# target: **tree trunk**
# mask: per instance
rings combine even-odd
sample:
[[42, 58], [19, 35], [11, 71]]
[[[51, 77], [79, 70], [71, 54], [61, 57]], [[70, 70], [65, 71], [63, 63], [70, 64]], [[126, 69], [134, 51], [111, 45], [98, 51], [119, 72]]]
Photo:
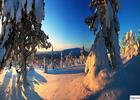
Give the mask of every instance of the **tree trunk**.
[[1, 74], [3, 69], [3, 65], [1, 61], [0, 63], [0, 74]]
[[22, 76], [23, 84], [27, 83], [27, 75], [26, 62], [26, 56], [24, 55], [22, 55], [22, 62], [21, 71], [22, 75], [21, 73]]
[[44, 66], [45, 72], [46, 74], [47, 72], [48, 67], [47, 69], [48, 65], [47, 65]]
[[27, 59], [25, 46], [26, 39], [25, 32], [23, 29], [23, 33], [21, 35], [21, 72], [23, 83], [24, 84], [28, 83], [27, 82], [27, 75], [26, 62]]

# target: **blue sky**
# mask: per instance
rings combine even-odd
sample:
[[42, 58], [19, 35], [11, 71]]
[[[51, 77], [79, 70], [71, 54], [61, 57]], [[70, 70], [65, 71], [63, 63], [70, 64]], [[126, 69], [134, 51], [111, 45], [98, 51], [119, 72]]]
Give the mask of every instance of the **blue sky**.
[[[88, 48], [90, 47], [93, 42], [94, 38], [92, 31], [89, 30], [87, 26], [84, 22], [84, 20], [87, 16], [91, 15], [91, 12], [88, 6], [91, 0], [46, 0], [45, 3], [45, 19], [42, 24], [43, 24], [42, 28], [45, 32], [45, 33], [49, 35], [50, 39], [49, 40], [53, 45], [55, 50], [61, 50], [65, 48], [77, 47], [81, 47], [83, 45]], [[140, 26], [140, 6], [139, 8], [140, 1], [138, 0], [120, 0], [120, 11], [118, 17], [119, 15], [120, 23], [120, 29], [121, 29], [120, 33], [120, 37], [122, 37], [126, 31], [128, 31], [131, 29], [135, 31], [133, 32], [137, 32], [137, 31]]]
[[140, 0], [120, 0], [120, 11], [118, 17], [119, 15], [120, 27], [120, 36], [121, 38], [124, 34], [126, 32], [130, 30], [131, 30], [136, 33], [138, 33], [138, 29], [140, 28]]

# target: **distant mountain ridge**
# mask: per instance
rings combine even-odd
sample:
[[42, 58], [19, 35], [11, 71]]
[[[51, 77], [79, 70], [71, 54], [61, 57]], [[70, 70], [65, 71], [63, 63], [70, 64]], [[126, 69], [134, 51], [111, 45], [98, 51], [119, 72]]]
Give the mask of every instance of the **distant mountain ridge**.
[[71, 51], [71, 55], [74, 56], [79, 56], [80, 54], [81, 48], [71, 48], [69, 49], [65, 49], [62, 51], [63, 55], [68, 55]]
[[[62, 51], [64, 58], [66, 56], [71, 52], [72, 57], [73, 56], [75, 56], [79, 57], [80, 55], [81, 48], [72, 48], [68, 49], [65, 49], [61, 51], [54, 51], [53, 53], [53, 57], [61, 58], [59, 57], [61, 57], [61, 53]], [[52, 52], [50, 51], [48, 52], [37, 52], [37, 56], [39, 56], [39, 58], [46, 57], [51, 57]], [[87, 50], [86, 52], [85, 50], [86, 54], [88, 54]]]

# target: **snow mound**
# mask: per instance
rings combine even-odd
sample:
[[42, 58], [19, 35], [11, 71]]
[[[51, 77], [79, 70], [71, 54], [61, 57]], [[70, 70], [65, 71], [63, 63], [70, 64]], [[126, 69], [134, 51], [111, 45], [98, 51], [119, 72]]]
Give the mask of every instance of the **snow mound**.
[[109, 77], [110, 79], [109, 71], [109, 67], [108, 67], [109, 65], [107, 57], [106, 49], [105, 45], [105, 41], [103, 37], [101, 36], [100, 36], [96, 38], [95, 41], [95, 42], [90, 53], [87, 58], [86, 62], [85, 71], [86, 75], [84, 79], [84, 83], [87, 88], [95, 92], [96, 92], [103, 89], [108, 82], [109, 84]]
[[[94, 74], [95, 73], [91, 73], [94, 75], [86, 75], [86, 77], [85, 77], [83, 82], [86, 87], [94, 92], [94, 93], [99, 91], [103, 89], [106, 85], [108, 82], [109, 84], [109, 75], [107, 71], [107, 70], [104, 69], [100, 71], [96, 77]], [[95, 67], [93, 67], [93, 71], [91, 72], [95, 72]]]
[[113, 75], [111, 80], [109, 84], [105, 86], [102, 90], [95, 93], [91, 95], [86, 97], [85, 99], [89, 100], [91, 99], [95, 100], [93, 99], [102, 100], [129, 100], [130, 95], [140, 95], [140, 84], [139, 86], [140, 82], [139, 78], [140, 72], [140, 66], [139, 68], [140, 62], [140, 55], [139, 55], [135, 57], [134, 57], [128, 62], [124, 64], [120, 70], [116, 71], [114, 75]]

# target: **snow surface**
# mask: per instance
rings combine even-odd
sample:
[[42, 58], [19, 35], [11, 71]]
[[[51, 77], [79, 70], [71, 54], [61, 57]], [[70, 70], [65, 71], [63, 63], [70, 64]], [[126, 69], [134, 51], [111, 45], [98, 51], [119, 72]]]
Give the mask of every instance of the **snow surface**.
[[[27, 14], [29, 14], [32, 9], [33, 0], [28, 0], [27, 3]], [[38, 14], [39, 14], [39, 13], [38, 12]]]
[[[31, 10], [32, 11], [33, 10], [32, 6], [33, 4], [33, 0], [7, 0], [3, 0], [3, 7], [2, 11], [4, 16], [7, 16], [8, 13], [11, 15], [9, 16], [12, 20], [15, 16], [16, 17], [16, 21], [19, 22], [21, 21], [22, 15], [21, 11], [26, 9], [27, 12], [25, 13], [29, 14]], [[36, 18], [37, 22], [39, 23], [43, 20], [44, 16], [44, 11], [43, 0], [35, 0], [35, 13], [34, 11]], [[27, 1], [27, 8], [25, 8], [26, 1]]]
[[[3, 7], [3, 14], [6, 15], [9, 13], [10, 13], [10, 17], [13, 19], [14, 18], [15, 10], [15, 2], [16, 4], [15, 0], [7, 0], [8, 1], [4, 2]], [[4, 1], [5, 1], [5, 0], [4, 0]]]
[[[21, 83], [17, 85], [17, 74], [15, 70], [15, 68], [10, 69], [12, 70], [4, 70], [3, 74], [0, 74], [0, 98], [2, 100], [42, 100], [42, 99], [34, 90], [32, 86], [32, 84], [32, 83], [34, 83], [29, 81], [31, 85], [27, 85], [23, 86]], [[35, 72], [34, 75], [36, 75]], [[40, 84], [42, 84], [41, 82]]]
[[16, 21], [17, 23], [21, 21], [22, 15], [22, 10], [21, 12], [22, 8], [22, 4], [23, 3], [19, 2], [18, 9], [16, 13]]
[[2, 19], [0, 17], [0, 39], [2, 35], [1, 31], [2, 33]]
[[1, 45], [3, 48], [6, 41], [7, 41], [12, 30], [11, 26], [12, 28], [11, 23], [8, 23], [6, 26], [6, 28], [4, 38]]
[[83, 83], [84, 75], [85, 77], [84, 70], [84, 66], [70, 66], [66, 68], [60, 69], [50, 69], [48, 70], [48, 74], [44, 73], [43, 71], [39, 69], [31, 70], [28, 71], [28, 81], [30, 85], [24, 86], [24, 87], [20, 85], [16, 85], [16, 72], [14, 68], [12, 68], [12, 71], [6, 70], [4, 70], [3, 74], [0, 74], [0, 98], [3, 100], [9, 99], [16, 100], [21, 100], [25, 99], [34, 100], [39, 100], [43, 99], [48, 100], [77, 100], [81, 99], [90, 100], [129, 100], [129, 96], [133, 94], [140, 95], [140, 82], [139, 78], [140, 72], [140, 66], [139, 68], [140, 62], [140, 55], [138, 55], [123, 65], [120, 69], [113, 72], [112, 73], [113, 76], [110, 83], [103, 89], [97, 92], [90, 91], [86, 89]]
[[1, 62], [4, 56], [6, 51], [5, 48], [0, 48], [0, 62]]
[[5, 46], [4, 45], [7, 40], [8, 40], [9, 36], [9, 34], [10, 34], [12, 30], [11, 27], [12, 27], [10, 23], [8, 23], [6, 27], [4, 38], [1, 45], [0, 46], [0, 63], [2, 61], [5, 55], [6, 51]]
[[[35, 10], [33, 10], [32, 5], [33, 7], [33, 0], [2, 0], [2, 14], [3, 16], [6, 20], [3, 20], [4, 23], [7, 20], [8, 20], [8, 25], [2, 25], [1, 18], [0, 21], [0, 40], [3, 36], [5, 38], [2, 40], [2, 44], [0, 46], [0, 52], [1, 50], [0, 54], [1, 52], [0, 57], [0, 63], [1, 61], [4, 57], [4, 55], [6, 51], [4, 47], [6, 41], [8, 40], [9, 34], [11, 34], [12, 30], [12, 25], [10, 23], [11, 20], [15, 18], [16, 19], [16, 23], [17, 23], [21, 22], [22, 16], [22, 11], [26, 11], [28, 12], [24, 12], [28, 14], [31, 12], [29, 11], [34, 11], [35, 16], [36, 17], [36, 21], [39, 23], [41, 23], [42, 19], [43, 21], [44, 15], [44, 8], [43, 1], [45, 0], [34, 0], [35, 2]], [[25, 9], [25, 4], [27, 4], [27, 6]], [[5, 31], [1, 32], [3, 28], [3, 30]]]
[[44, 16], [44, 11], [43, 0], [35, 0], [35, 13], [37, 22], [39, 23], [43, 20]]
[[110, 81], [108, 81], [110, 77], [109, 72], [110, 70], [108, 69], [110, 69], [108, 61], [107, 53], [106, 50], [105, 41], [102, 35], [103, 34], [99, 34], [99, 36], [96, 36], [95, 43], [93, 45], [89, 55], [88, 56], [86, 61], [85, 70], [86, 75], [84, 81], [85, 86], [89, 89], [95, 92], [96, 92], [104, 88], [104, 86]]
[[[113, 62], [116, 67], [119, 67], [122, 63], [120, 55], [120, 51], [119, 40], [118, 34], [113, 34], [111, 35], [114, 46], [114, 48], [112, 48], [114, 51], [114, 60], [113, 58], [114, 61]], [[114, 33], [115, 33], [115, 32], [114, 31]]]
[[95, 94], [91, 95], [88, 97], [85, 98], [88, 99], [94, 99], [105, 100], [103, 99], [110, 100], [129, 100], [130, 95], [140, 95], [140, 84], [139, 86], [140, 82], [139, 78], [140, 72], [140, 60], [139, 62], [140, 58], [140, 55], [139, 55], [135, 57], [128, 62], [124, 64], [120, 70], [116, 71], [112, 78], [111, 82], [102, 90]]
[[106, 27], [107, 25], [110, 29], [110, 23], [113, 18], [113, 10], [111, 6], [110, 2], [107, 2], [106, 15]]
[[82, 83], [84, 76], [84, 66], [73, 66], [75, 67], [70, 67], [63, 69], [53, 69], [55, 70], [49, 69], [48, 72], [49, 74], [44, 73], [43, 71], [39, 69], [31, 70], [28, 71], [28, 81], [30, 85], [28, 87], [28, 85], [24, 87], [21, 85], [17, 85], [16, 82], [16, 73], [14, 68], [12, 68], [12, 71], [4, 70], [3, 74], [0, 74], [0, 98], [2, 98], [2, 100], [8, 99], [17, 100], [21, 100], [25, 99], [32, 100], [39, 100], [43, 99], [52, 100], [63, 100], [68, 99], [66, 100], [72, 99], [76, 100], [81, 98], [81, 99], [83, 98], [91, 92], [86, 90], [86, 89]]

